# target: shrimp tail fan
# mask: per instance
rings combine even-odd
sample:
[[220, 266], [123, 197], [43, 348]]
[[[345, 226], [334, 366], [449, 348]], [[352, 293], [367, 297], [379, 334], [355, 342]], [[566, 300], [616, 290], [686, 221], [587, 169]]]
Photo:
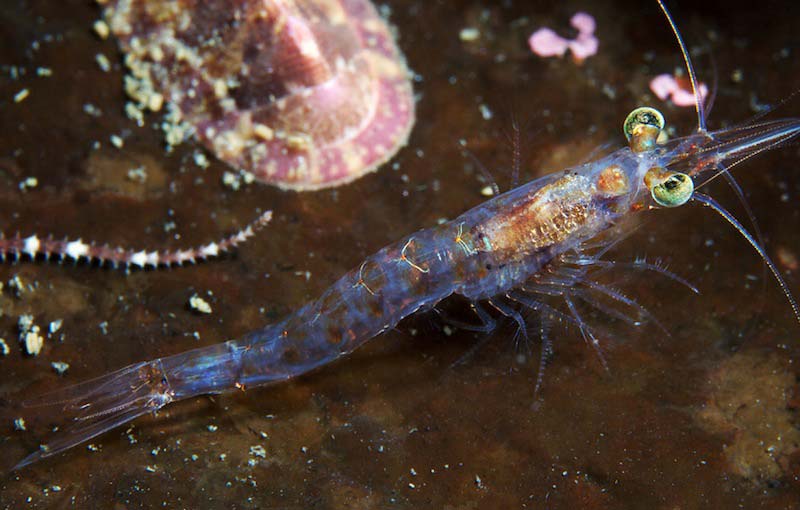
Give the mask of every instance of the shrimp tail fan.
[[156, 411], [173, 400], [174, 396], [160, 359], [155, 361], [137, 363], [92, 380], [58, 390], [22, 403], [23, 408], [43, 409], [58, 414], [58, 421], [66, 424], [54, 430], [53, 440], [41, 445], [39, 450], [22, 459], [13, 469], [19, 469], [42, 459], [55, 455], [147, 413]]

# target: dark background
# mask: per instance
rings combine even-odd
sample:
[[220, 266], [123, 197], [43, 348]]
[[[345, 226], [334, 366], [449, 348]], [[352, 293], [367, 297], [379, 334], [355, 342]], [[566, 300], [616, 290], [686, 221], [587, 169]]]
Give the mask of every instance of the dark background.
[[[621, 123], [632, 107], [645, 103], [660, 107], [679, 135], [694, 129], [693, 109], [678, 109], [651, 97], [649, 78], [682, 66], [676, 43], [655, 2], [593, 1], [539, 2], [387, 1], [410, 67], [417, 73], [418, 120], [408, 145], [382, 170], [339, 189], [297, 195], [254, 183], [236, 192], [221, 184], [225, 166], [212, 158], [206, 171], [193, 164], [191, 141], [167, 155], [154, 113], [142, 129], [125, 117], [121, 58], [112, 39], [100, 41], [90, 28], [101, 12], [90, 1], [3, 1], [0, 9], [0, 226], [7, 235], [37, 233], [152, 248], [200, 244], [232, 231], [268, 207], [276, 212], [272, 224], [233, 256], [184, 269], [125, 273], [81, 264], [76, 267], [40, 263], [0, 264], [0, 282], [19, 276], [26, 289], [19, 295], [6, 284], [0, 297], [0, 333], [12, 350], [0, 360], [0, 446], [6, 464], [36, 449], [48, 426], [31, 418], [28, 432], [14, 431], [15, 405], [22, 399], [140, 361], [236, 337], [292, 312], [381, 246], [479, 203], [485, 182], [458, 142], [462, 139], [505, 190], [509, 185], [511, 150], [507, 138], [514, 116], [522, 123], [523, 177], [530, 178], [580, 163], [604, 144], [622, 145]], [[445, 330], [435, 313], [412, 318], [347, 359], [286, 385], [179, 403], [94, 440], [96, 453], [83, 446], [0, 479], [0, 507], [231, 508], [788, 508], [800, 505], [797, 367], [800, 328], [773, 280], [766, 281], [758, 258], [735, 232], [704, 209], [691, 206], [641, 215], [641, 227], [613, 253], [612, 259], [661, 258], [700, 289], [701, 295], [649, 273], [621, 274], [617, 283], [652, 311], [672, 334], [668, 337], [652, 324], [633, 329], [611, 324], [612, 336], [604, 338], [608, 372], [575, 331], [558, 329], [542, 393], [534, 396], [539, 344], [534, 342], [529, 360], [512, 346], [513, 326], [500, 327], [486, 348], [453, 367], [480, 337], [472, 333]], [[776, 104], [800, 88], [797, 2], [671, 2], [672, 11], [689, 45], [699, 51], [694, 62], [703, 81], [718, 79], [718, 98], [708, 121], [711, 129], [748, 120], [760, 104]], [[798, 250], [799, 148], [791, 146], [747, 162], [734, 170], [764, 231], [766, 243], [796, 295], [800, 286], [791, 258]], [[567, 33], [569, 17], [579, 9], [596, 17], [601, 50], [579, 67], [570, 58], [542, 60], [528, 51], [526, 37], [542, 25]], [[48, 338], [39, 357], [25, 356], [16, 338], [17, 316], [32, 313], [41, 327], [63, 318], [63, 341]], [[208, 317], [190, 312], [186, 302], [197, 291], [215, 310]], [[733, 195], [722, 185], [710, 191], [744, 219]], [[149, 176], [144, 185], [128, 181], [126, 171], [144, 164]], [[476, 43], [458, 40], [463, 27], [478, 27], [483, 35]], [[798, 101], [790, 101], [772, 117], [797, 117]], [[94, 60], [99, 52], [111, 59], [113, 70], [102, 73]], [[17, 184], [33, 175], [38, 187], [21, 193]], [[49, 367], [53, 360], [70, 363], [62, 378]], [[107, 142], [112, 133], [126, 138], [121, 151]], [[103, 110], [97, 118], [82, 112], [87, 102]], [[17, 105], [11, 97], [25, 87], [31, 96]], [[52, 68], [52, 77], [36, 77], [39, 66]], [[254, 445], [264, 446], [266, 458], [250, 454]], [[494, 113], [487, 121], [480, 113], [482, 103]], [[13, 80], [10, 65], [26, 70]]]

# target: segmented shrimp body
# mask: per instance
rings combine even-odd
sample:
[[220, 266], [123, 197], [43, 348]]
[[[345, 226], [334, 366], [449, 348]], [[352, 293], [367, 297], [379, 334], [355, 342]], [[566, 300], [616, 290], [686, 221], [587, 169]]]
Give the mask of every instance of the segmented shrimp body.
[[420, 231], [382, 249], [348, 272], [319, 297], [282, 321], [235, 341], [194, 351], [188, 364], [184, 354], [177, 364], [170, 357], [162, 361], [171, 367], [164, 372], [175, 396], [185, 397], [201, 393], [224, 391], [234, 387], [249, 387], [287, 379], [314, 369], [350, 352], [418, 310], [431, 308], [451, 294], [459, 294], [474, 302], [504, 294], [542, 271], [564, 252], [577, 249], [582, 242], [595, 236], [629, 210], [636, 193], [622, 165], [627, 166], [634, 175], [639, 163], [629, 150], [623, 150], [603, 160], [553, 176], [547, 176], [491, 200], [446, 223]]
[[[614, 228], [636, 212], [679, 206], [691, 201], [713, 208], [742, 233], [764, 258], [798, 314], [795, 303], [769, 257], [738, 222], [711, 199], [695, 189], [742, 160], [800, 135], [800, 120], [788, 119], [712, 133], [701, 130], [691, 136], [664, 144], [656, 142], [664, 127], [663, 117], [655, 110], [640, 107], [629, 115], [624, 128], [631, 144], [598, 160], [539, 178], [498, 196], [445, 223], [416, 232], [378, 251], [339, 279], [320, 296], [281, 321], [234, 340], [130, 366], [97, 379], [58, 391], [29, 405], [57, 405], [68, 423], [52, 441], [22, 461], [19, 467], [64, 450], [168, 403], [198, 395], [253, 387], [287, 380], [329, 363], [349, 353], [420, 309], [430, 309], [454, 293], [471, 301], [483, 321], [492, 319], [479, 305], [485, 300], [501, 313], [522, 321], [515, 307], [522, 305], [542, 311], [548, 309], [530, 293], [544, 292], [563, 297], [570, 313], [563, 314], [594, 342], [570, 300], [570, 286], [583, 280], [587, 263], [597, 263], [596, 253], [619, 239]], [[594, 289], [630, 306], [636, 304], [611, 290], [590, 282]], [[577, 271], [563, 272], [566, 265]]]

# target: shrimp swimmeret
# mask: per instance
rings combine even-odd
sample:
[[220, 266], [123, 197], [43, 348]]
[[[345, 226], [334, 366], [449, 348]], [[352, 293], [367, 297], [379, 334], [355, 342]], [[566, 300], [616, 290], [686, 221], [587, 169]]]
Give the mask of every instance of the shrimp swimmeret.
[[[597, 338], [572, 301], [595, 292], [640, 315], [647, 312], [633, 301], [593, 280], [593, 270], [615, 264], [599, 258], [618, 239], [614, 227], [635, 213], [680, 206], [693, 201], [715, 210], [742, 234], [766, 262], [800, 320], [797, 304], [764, 249], [731, 214], [697, 189], [721, 173], [730, 179], [728, 168], [760, 152], [776, 147], [800, 135], [800, 119], [785, 119], [709, 132], [704, 129], [702, 106], [698, 103], [699, 132], [661, 144], [656, 141], [664, 127], [663, 115], [651, 108], [636, 108], [623, 123], [630, 144], [598, 160], [536, 179], [487, 201], [448, 222], [413, 233], [375, 253], [343, 276], [318, 298], [287, 317], [238, 339], [136, 364], [30, 402], [28, 406], [57, 405], [65, 423], [52, 440], [18, 464], [18, 468], [63, 451], [172, 402], [196, 396], [271, 384], [297, 377], [344, 356], [417, 311], [432, 308], [449, 295], [458, 294], [469, 300], [488, 330], [493, 322], [486, 305], [524, 325], [519, 307], [534, 309], [545, 317], [556, 316], [578, 327], [587, 343], [600, 352]], [[564, 312], [549, 306], [539, 295], [563, 298]], [[660, 268], [641, 263], [642, 267], [680, 279]]]

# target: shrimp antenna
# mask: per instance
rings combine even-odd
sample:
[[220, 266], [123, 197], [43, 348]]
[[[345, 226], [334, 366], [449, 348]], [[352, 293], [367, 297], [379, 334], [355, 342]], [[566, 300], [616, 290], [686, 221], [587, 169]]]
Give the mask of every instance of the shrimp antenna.
[[[704, 135], [708, 135], [706, 124], [706, 109], [699, 92], [699, 88], [696, 75], [692, 61], [682, 37], [671, 15], [662, 0], [657, 1], [668, 22], [677, 40], [687, 69], [695, 99], [695, 108], [698, 120], [698, 132]], [[747, 216], [754, 229], [756, 235], [756, 239], [759, 245], [763, 245], [763, 239], [762, 234], [755, 216], [740, 186], [733, 176], [726, 168], [722, 167], [721, 172], [727, 182], [733, 190], [742, 205]], [[714, 84], [712, 96], [709, 105], [710, 109], [716, 95], [717, 87], [717, 79], [716, 66], [714, 65], [715, 70], [714, 77]]]
[[657, 0], [659, 5], [667, 20], [677, 40], [686, 66], [691, 83], [693, 92], [695, 97], [695, 107], [698, 119], [698, 132], [703, 133], [707, 133], [705, 118], [705, 109], [699, 93], [698, 83], [692, 62], [686, 46], [680, 33], [670, 13], [662, 0]]
[[691, 199], [714, 210], [734, 227], [749, 243], [758, 253], [772, 273], [789, 303], [796, 319], [800, 323], [800, 308], [775, 264], [770, 258], [764, 249], [742, 225], [726, 210], [711, 197], [700, 193], [694, 193]]

